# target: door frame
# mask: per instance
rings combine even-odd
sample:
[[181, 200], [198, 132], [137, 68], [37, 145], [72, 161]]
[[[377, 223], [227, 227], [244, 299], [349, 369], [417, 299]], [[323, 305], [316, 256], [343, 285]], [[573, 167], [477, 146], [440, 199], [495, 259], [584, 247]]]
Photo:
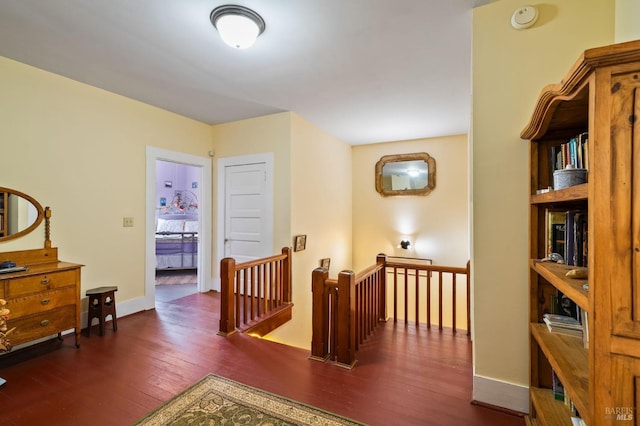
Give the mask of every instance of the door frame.
[[198, 176], [201, 196], [198, 201], [199, 219], [197, 291], [204, 292], [211, 290], [212, 286], [211, 277], [212, 273], [210, 260], [212, 247], [211, 226], [212, 220], [211, 213], [212, 209], [211, 205], [212, 175], [212, 163], [210, 157], [201, 157], [189, 154], [159, 148], [151, 146], [146, 146], [146, 226], [145, 233], [146, 237], [145, 294], [144, 301], [145, 309], [155, 309], [155, 237], [156, 193], [156, 161], [161, 160], [198, 167], [199, 172]]
[[[224, 256], [225, 222], [226, 200], [226, 175], [225, 171], [227, 166], [237, 166], [261, 163], [265, 164], [266, 179], [265, 186], [265, 222], [270, 225], [265, 231], [265, 246], [270, 247], [273, 252], [273, 241], [274, 227], [273, 222], [274, 212], [273, 214], [274, 202], [273, 167], [274, 157], [273, 153], [262, 153], [249, 155], [219, 158], [216, 163], [217, 173], [217, 247], [216, 265], [219, 265]], [[220, 289], [220, 278], [216, 277], [213, 281], [213, 289], [219, 291]], [[264, 256], [268, 256], [274, 253], [269, 253]]]

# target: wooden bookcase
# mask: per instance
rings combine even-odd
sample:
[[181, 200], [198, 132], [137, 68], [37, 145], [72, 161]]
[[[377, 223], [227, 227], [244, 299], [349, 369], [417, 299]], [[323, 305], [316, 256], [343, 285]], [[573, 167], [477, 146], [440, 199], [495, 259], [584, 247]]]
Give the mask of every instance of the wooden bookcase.
[[[556, 400], [552, 391], [552, 369], [562, 383], [565, 393], [587, 425], [639, 424], [637, 409], [640, 396], [640, 40], [585, 51], [560, 83], [545, 87], [539, 97], [529, 122], [520, 137], [530, 140], [530, 289], [530, 423], [546, 425], [571, 425], [571, 410], [564, 402]], [[588, 279], [567, 278], [564, 273], [574, 267], [539, 261], [546, 256], [548, 235], [547, 213], [549, 209], [570, 211], [578, 209], [586, 211], [585, 244]], [[538, 190], [552, 186], [552, 149], [587, 131], [589, 160], [587, 183], [539, 194]], [[588, 348], [581, 339], [550, 332], [542, 320], [543, 313], [551, 312], [558, 290], [573, 301], [588, 316]], [[582, 286], [588, 282], [588, 291]]]

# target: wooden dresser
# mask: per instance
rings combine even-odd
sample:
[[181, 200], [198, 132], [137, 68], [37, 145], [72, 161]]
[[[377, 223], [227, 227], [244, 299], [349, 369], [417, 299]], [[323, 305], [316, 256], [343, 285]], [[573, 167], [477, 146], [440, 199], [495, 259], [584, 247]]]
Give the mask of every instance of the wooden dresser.
[[0, 253], [0, 262], [9, 260], [27, 268], [27, 270], [0, 274], [0, 298], [7, 300], [7, 307], [10, 311], [8, 325], [8, 329], [16, 328], [8, 337], [12, 345], [18, 345], [57, 334], [59, 338], [62, 332], [73, 329], [75, 334], [75, 344], [79, 347], [80, 319], [80, 311], [81, 265], [58, 261], [58, 248], [38, 249]]

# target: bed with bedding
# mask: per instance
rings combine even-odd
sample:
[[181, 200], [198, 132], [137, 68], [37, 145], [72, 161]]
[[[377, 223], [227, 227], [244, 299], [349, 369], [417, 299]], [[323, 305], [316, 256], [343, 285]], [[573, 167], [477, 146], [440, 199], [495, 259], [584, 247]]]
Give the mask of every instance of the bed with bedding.
[[156, 270], [196, 269], [198, 254], [198, 220], [197, 203], [185, 204], [184, 195], [173, 201], [169, 207], [159, 210], [157, 221], [155, 237]]

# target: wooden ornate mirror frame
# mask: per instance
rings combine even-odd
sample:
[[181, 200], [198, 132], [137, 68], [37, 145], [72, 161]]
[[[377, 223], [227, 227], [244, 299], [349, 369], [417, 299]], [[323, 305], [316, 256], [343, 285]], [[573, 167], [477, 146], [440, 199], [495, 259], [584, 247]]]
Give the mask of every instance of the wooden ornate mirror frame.
[[[20, 191], [4, 187], [0, 187], [0, 197], [4, 197], [0, 207], [0, 219], [3, 220], [3, 225], [0, 227], [6, 231], [0, 234], [0, 242], [3, 242], [21, 237], [33, 231], [45, 220], [45, 247], [50, 247], [49, 230], [49, 219], [51, 215], [49, 208], [43, 209], [40, 203], [32, 197]], [[18, 231], [12, 234], [7, 234], [8, 226], [8, 197], [11, 195], [16, 196], [25, 200], [31, 204], [37, 213], [37, 216], [34, 221]]]
[[[376, 191], [383, 196], [408, 195], [427, 195], [436, 187], [436, 166], [435, 159], [428, 154], [424, 153], [418, 153], [391, 155], [384, 156], [376, 163], [375, 170], [375, 181]], [[390, 163], [409, 162], [415, 161], [425, 161], [427, 169], [427, 182], [424, 187], [415, 189], [390, 189], [383, 184], [383, 170], [384, 166]]]

